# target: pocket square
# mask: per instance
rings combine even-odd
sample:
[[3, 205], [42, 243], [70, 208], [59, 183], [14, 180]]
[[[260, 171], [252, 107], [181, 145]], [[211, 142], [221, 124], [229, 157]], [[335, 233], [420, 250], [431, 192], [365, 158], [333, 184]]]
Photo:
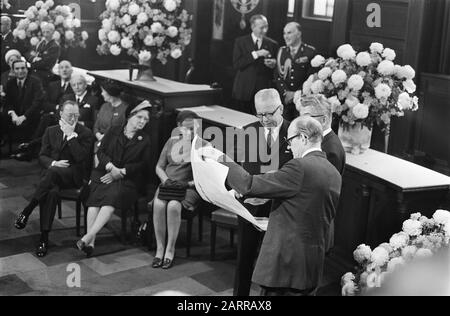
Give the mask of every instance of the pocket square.
[[85, 108], [91, 108], [90, 104], [86, 104], [82, 107]]

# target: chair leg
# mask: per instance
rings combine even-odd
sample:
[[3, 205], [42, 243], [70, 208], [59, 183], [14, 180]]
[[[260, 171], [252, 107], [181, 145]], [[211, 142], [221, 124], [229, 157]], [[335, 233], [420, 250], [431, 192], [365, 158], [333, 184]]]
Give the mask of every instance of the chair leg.
[[198, 218], [198, 238], [201, 243], [203, 239], [203, 213], [201, 209], [199, 209]]
[[61, 219], [62, 219], [62, 202], [60, 198], [58, 200], [58, 218]]
[[127, 217], [126, 215], [127, 211], [125, 210], [121, 210], [121, 224], [122, 228], [121, 233], [121, 240], [124, 245], [126, 243], [127, 227]]
[[230, 247], [233, 247], [234, 245], [234, 230], [232, 229], [230, 229]]
[[81, 202], [82, 201], [78, 200], [76, 202], [76, 233], [79, 238], [81, 235], [80, 231], [81, 213]]
[[88, 211], [88, 207], [84, 206], [84, 226], [85, 236], [87, 233], [88, 228], [87, 221]]
[[215, 253], [216, 239], [216, 235], [217, 227], [215, 223], [216, 222], [211, 222], [211, 234], [210, 239], [211, 237], [210, 254], [210, 260], [213, 261], [215, 260]]
[[187, 222], [187, 236], [186, 253], [186, 257], [190, 257], [190, 251], [192, 236], [192, 231], [193, 219], [191, 218], [189, 218]]

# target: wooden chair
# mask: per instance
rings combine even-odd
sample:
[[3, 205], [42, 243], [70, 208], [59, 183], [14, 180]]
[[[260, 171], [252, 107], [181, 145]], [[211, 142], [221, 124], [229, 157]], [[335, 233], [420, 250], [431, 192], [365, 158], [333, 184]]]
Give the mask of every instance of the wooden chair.
[[238, 227], [238, 216], [226, 210], [222, 209], [219, 209], [211, 213], [211, 234], [210, 238], [211, 238], [210, 260], [213, 261], [215, 260], [215, 253], [216, 239], [217, 227], [221, 227], [229, 229], [230, 235], [230, 246], [233, 247], [234, 243], [234, 233]]
[[58, 213], [58, 218], [61, 219], [62, 217], [62, 201], [66, 200], [68, 201], [72, 201], [76, 203], [76, 233], [79, 238], [81, 235], [81, 206], [84, 205], [84, 221], [85, 233], [87, 233], [87, 208], [84, 204], [86, 198], [87, 198], [86, 194], [87, 184], [86, 182], [82, 187], [77, 189], [72, 189], [62, 190], [59, 192], [58, 209], [57, 207]]

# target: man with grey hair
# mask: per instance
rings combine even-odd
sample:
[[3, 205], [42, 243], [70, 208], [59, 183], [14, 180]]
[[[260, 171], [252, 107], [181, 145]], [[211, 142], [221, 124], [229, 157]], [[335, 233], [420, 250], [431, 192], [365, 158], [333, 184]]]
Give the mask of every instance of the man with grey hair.
[[285, 105], [284, 116], [287, 120], [293, 120], [298, 114], [296, 113], [294, 103], [293, 103], [295, 91], [299, 90], [311, 72], [311, 60], [316, 55], [316, 51], [314, 47], [306, 44], [302, 41], [302, 36], [301, 25], [296, 22], [291, 22], [285, 25], [283, 34], [286, 45], [280, 48], [277, 55], [277, 64], [276, 85], [278, 90], [282, 96]]
[[5, 60], [5, 56], [8, 51], [12, 49], [16, 49], [16, 43], [13, 35], [11, 31], [11, 27], [12, 23], [11, 19], [7, 16], [1, 16], [1, 68], [3, 73], [9, 69], [9, 65], [8, 64]]
[[35, 50], [32, 50], [29, 54], [28, 59], [32, 66], [34, 74], [38, 76], [42, 81], [45, 89], [47, 87], [53, 76], [53, 68], [57, 62], [60, 55], [60, 46], [53, 37], [55, 30], [54, 24], [49, 23], [41, 24], [41, 30], [43, 37], [42, 41], [36, 46]]
[[[227, 162], [223, 162], [229, 169], [226, 183], [240, 195], [251, 197], [274, 199], [267, 229], [256, 264], [252, 281], [262, 287], [262, 295], [315, 295], [322, 278], [326, 248], [326, 237], [328, 233], [329, 226], [335, 215], [341, 188], [341, 176], [334, 166], [327, 160], [325, 155], [321, 150], [321, 144], [323, 137], [322, 127], [316, 120], [310, 117], [301, 117], [294, 120], [289, 127], [287, 142], [293, 154], [294, 158], [276, 172], [252, 176], [241, 167], [227, 158]], [[203, 156], [212, 159], [223, 160], [224, 156], [210, 148]]]
[[[260, 121], [252, 124], [245, 129], [245, 157], [242, 163], [242, 167], [249, 173], [253, 175], [261, 174], [278, 170], [286, 163], [292, 159], [292, 155], [285, 141], [290, 123], [282, 117], [283, 107], [278, 91], [272, 88], [258, 91], [255, 96], [255, 105], [256, 115]], [[236, 267], [233, 295], [238, 296], [250, 296], [251, 279], [259, 245], [262, 239], [262, 234], [246, 221], [239, 217], [238, 261]], [[270, 212], [271, 206], [270, 200], [263, 203], [259, 200], [257, 205], [244, 204], [245, 206], [254, 216], [261, 217], [268, 217]], [[256, 137], [251, 140], [251, 136]]]
[[254, 110], [253, 104], [255, 93], [262, 89], [273, 87], [273, 72], [276, 63], [275, 58], [279, 46], [277, 42], [266, 36], [268, 29], [268, 22], [265, 16], [259, 14], [251, 17], [250, 21], [252, 32], [251, 34], [240, 37], [235, 40], [233, 54], [233, 67], [237, 72], [234, 82], [232, 95], [234, 100], [234, 108], [239, 111], [252, 114]]

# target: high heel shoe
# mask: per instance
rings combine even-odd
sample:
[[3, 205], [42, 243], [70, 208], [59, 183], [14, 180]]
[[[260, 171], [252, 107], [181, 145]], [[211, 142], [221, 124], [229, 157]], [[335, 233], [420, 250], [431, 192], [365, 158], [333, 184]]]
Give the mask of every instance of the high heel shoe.
[[162, 267], [163, 263], [163, 262], [162, 258], [155, 257], [152, 262], [152, 268], [158, 268]]
[[79, 250], [84, 252], [88, 258], [91, 257], [94, 250], [95, 249], [91, 246], [86, 245], [86, 244], [83, 240], [79, 240], [76, 244], [76, 245]]
[[174, 260], [172, 259], [165, 258], [162, 266], [162, 269], [168, 269], [172, 267], [173, 265]]

